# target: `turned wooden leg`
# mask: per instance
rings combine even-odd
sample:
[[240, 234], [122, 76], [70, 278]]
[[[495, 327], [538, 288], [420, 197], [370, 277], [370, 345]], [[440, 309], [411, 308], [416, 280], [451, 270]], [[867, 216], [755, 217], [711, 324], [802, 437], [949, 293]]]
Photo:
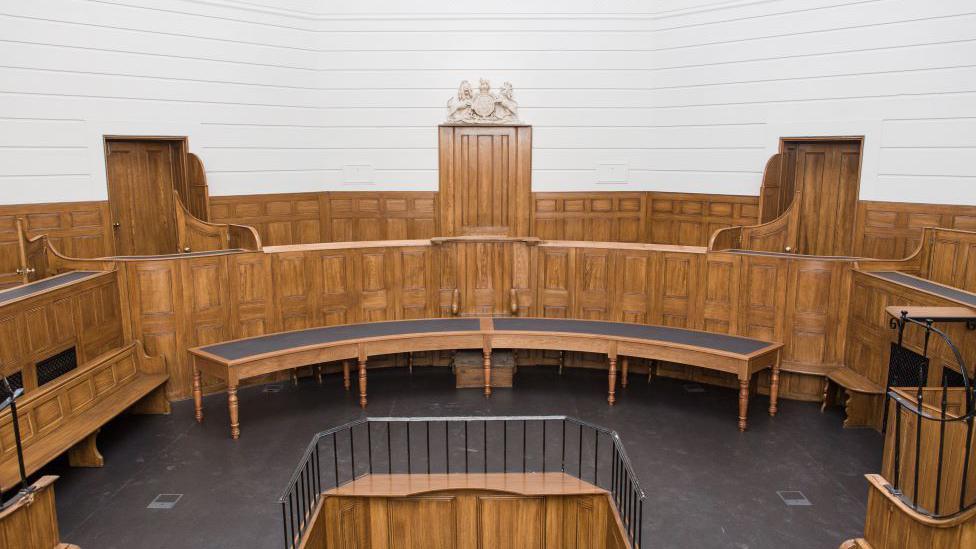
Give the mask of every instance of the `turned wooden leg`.
[[366, 358], [361, 358], [358, 363], [359, 379], [360, 401], [360, 406], [365, 409], [367, 405], [367, 383], [366, 362]]
[[615, 392], [617, 373], [617, 358], [612, 356], [609, 359], [609, 366], [608, 383], [609, 387], [608, 402], [611, 406], [615, 404]]
[[297, 386], [298, 382], [298, 378], [297, 369], [291, 369], [290, 371], [290, 375], [292, 383], [292, 384]]
[[512, 350], [513, 354], [513, 374], [516, 374], [518, 369], [518, 352], [517, 348]]
[[198, 423], [202, 423], [203, 419], [202, 396], [201, 373], [198, 369], [194, 368], [193, 373], [193, 387], [192, 391], [193, 393], [195, 418]]
[[823, 382], [822, 398], [820, 410], [822, 414], [828, 405], [830, 397], [830, 378], [825, 376]]
[[407, 352], [407, 358], [408, 370], [411, 375], [413, 372], [413, 356], [411, 352]]
[[342, 364], [343, 368], [343, 379], [344, 387], [347, 391], [351, 389], [350, 368], [350, 364], [348, 360], [344, 360]]
[[97, 430], [69, 449], [68, 454], [70, 467], [103, 467], [104, 463], [103, 457], [98, 450], [96, 444], [96, 438], [99, 431]]
[[648, 375], [647, 382], [649, 385], [657, 374], [658, 363], [657, 360], [651, 360], [648, 366]]
[[624, 357], [622, 360], [621, 369], [621, 384], [622, 388], [626, 388], [628, 385], [629, 363], [628, 357]]
[[747, 379], [739, 379], [739, 406], [738, 427], [740, 431], [745, 431], [747, 427], [747, 419], [750, 381]]
[[483, 352], [483, 362], [484, 384], [484, 393], [485, 397], [489, 397], [492, 391], [491, 384], [491, 350], [486, 348]]
[[770, 398], [769, 405], [769, 416], [775, 416], [777, 412], [780, 373], [779, 358], [777, 358], [777, 362], [773, 366], [771, 374], [771, 381], [769, 397]]
[[240, 434], [239, 421], [238, 398], [236, 385], [228, 385], [227, 393], [228, 395], [228, 406], [230, 422], [231, 438], [235, 440], [239, 439]]
[[456, 358], [457, 350], [453, 350], [451, 351], [450, 360], [450, 366], [452, 373], [456, 375]]
[[323, 368], [321, 364], [315, 366], [316, 378], [318, 384], [322, 384], [323, 382]]
[[563, 374], [564, 360], [565, 356], [565, 352], [563, 351], [559, 351], [558, 370], [558, 374], [561, 375]]

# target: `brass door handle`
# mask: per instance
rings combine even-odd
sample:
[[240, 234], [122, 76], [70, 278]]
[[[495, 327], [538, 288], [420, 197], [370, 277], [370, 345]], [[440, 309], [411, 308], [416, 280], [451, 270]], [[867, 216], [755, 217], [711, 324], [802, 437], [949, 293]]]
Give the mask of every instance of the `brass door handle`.
[[113, 229], [117, 229], [116, 230], [120, 228], [120, 222], [114, 222], [112, 225]]
[[787, 253], [791, 253], [793, 252], [793, 248], [790, 246], [786, 246], [784, 251]]
[[36, 269], [31, 267], [26, 267], [28, 268], [18, 268], [16, 269], [16, 273], [20, 275], [29, 274], [34, 274], [36, 271]]
[[517, 315], [519, 307], [518, 305], [517, 292], [513, 287], [510, 291], [510, 311], [512, 315]]
[[457, 315], [460, 310], [460, 291], [456, 288], [453, 292], [451, 310], [452, 315]]
[[183, 252], [186, 253], [191, 253], [191, 248], [188, 246], [187, 246], [183, 248]]

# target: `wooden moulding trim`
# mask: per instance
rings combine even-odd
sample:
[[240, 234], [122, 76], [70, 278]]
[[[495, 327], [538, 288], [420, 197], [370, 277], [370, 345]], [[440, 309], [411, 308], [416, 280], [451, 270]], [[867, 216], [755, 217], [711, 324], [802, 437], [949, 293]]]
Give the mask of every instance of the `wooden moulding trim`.
[[708, 251], [706, 247], [702, 246], [673, 245], [669, 244], [637, 243], [586, 241], [545, 240], [539, 243], [539, 247], [578, 248], [599, 248], [615, 250], [636, 250], [670, 252], [679, 252], [699, 254], [704, 254]]
[[915, 511], [899, 498], [890, 492], [887, 488], [891, 484], [879, 474], [868, 474], [864, 476], [868, 481], [871, 488], [877, 491], [901, 512], [906, 515], [909, 519], [928, 527], [939, 528], [950, 528], [958, 526], [968, 521], [976, 520], [976, 507], [972, 507], [952, 517], [943, 519], [935, 519], [926, 516]]
[[301, 244], [270, 246], [264, 246], [262, 251], [268, 254], [325, 250], [334, 250], [393, 247], [421, 247], [430, 246], [432, 243], [430, 239], [416, 239], [414, 240], [393, 240], [359, 241], [327, 242], [308, 244]]
[[[949, 302], [958, 304], [962, 307], [969, 308], [973, 307], [965, 302], [957, 300], [947, 296], [933, 293], [923, 289], [908, 285], [879, 276], [876, 272], [891, 272], [893, 269], [887, 269], [880, 271], [867, 271], [855, 268], [854, 272], [865, 275], [875, 280], [890, 284], [913, 291], [919, 292], [925, 295], [941, 299]], [[952, 291], [970, 294], [976, 296], [973, 292], [918, 276], [909, 272], [901, 271], [894, 271], [908, 277], [923, 281], [926, 283], [945, 288]]]
[[596, 495], [607, 494], [607, 490], [561, 472], [549, 472], [545, 473], [494, 473], [446, 474], [442, 473], [424, 474], [367, 474], [339, 487], [326, 490], [322, 495], [329, 496], [352, 497], [409, 497], [446, 491], [472, 490], [528, 496], [551, 495]]
[[[605, 341], [609, 344], [624, 343], [636, 346], [654, 346], [694, 352], [748, 362], [782, 348], [784, 344], [746, 338], [767, 343], [765, 347], [748, 354], [742, 354], [661, 340], [641, 339], [599, 334], [591, 334], [571, 332], [508, 331], [498, 331], [482, 322], [480, 330], [440, 332], [433, 333], [427, 332], [358, 338], [296, 347], [229, 360], [208, 352], [205, 348], [216, 344], [190, 348], [190, 353], [213, 362], [231, 367], [305, 351], [311, 351], [360, 344], [362, 349], [367, 349], [370, 342], [394, 341], [429, 340], [433, 334], [438, 338], [479, 335], [483, 336], [490, 346], [492, 339], [498, 336], [530, 339], [562, 338], [570, 341], [578, 339]], [[266, 336], [253, 336], [217, 344], [258, 339]], [[691, 332], [713, 334], [708, 331], [681, 329]], [[613, 324], [620, 324], [612, 321], [589, 321]], [[410, 319], [397, 322], [415, 322]], [[592, 346], [588, 344], [584, 350], [589, 350]], [[527, 340], [526, 347], [532, 347]], [[422, 321], [430, 319], [418, 319]]]
[[[97, 283], [93, 284], [86, 284], [95, 279], [108, 275], [112, 275], [113, 271], [96, 271], [89, 275], [71, 282], [26, 295], [3, 302], [0, 306], [5, 308], [17, 303], [46, 296], [64, 290], [69, 291], [73, 291], [97, 285]], [[49, 281], [58, 278], [67, 276], [71, 274], [70, 272], [59, 273], [59, 274], [32, 282], [27, 285], [43, 281]], [[25, 285], [20, 285], [13, 288], [21, 288]]]

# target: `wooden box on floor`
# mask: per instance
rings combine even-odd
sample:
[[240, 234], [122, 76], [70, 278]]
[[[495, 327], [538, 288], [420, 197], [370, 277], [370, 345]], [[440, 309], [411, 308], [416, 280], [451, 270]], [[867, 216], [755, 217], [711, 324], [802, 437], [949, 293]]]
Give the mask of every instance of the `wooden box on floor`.
[[[481, 351], [458, 351], [454, 359], [454, 368], [456, 380], [456, 388], [484, 388], [484, 372], [483, 355]], [[491, 354], [491, 387], [496, 388], [500, 387], [507, 388], [512, 388], [514, 378], [514, 361], [512, 352], [496, 351]]]

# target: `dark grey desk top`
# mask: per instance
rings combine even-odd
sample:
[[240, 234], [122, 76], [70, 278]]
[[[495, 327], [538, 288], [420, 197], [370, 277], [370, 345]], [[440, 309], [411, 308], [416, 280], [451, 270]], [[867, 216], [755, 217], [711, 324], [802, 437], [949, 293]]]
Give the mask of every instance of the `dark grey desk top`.
[[446, 318], [436, 319], [393, 321], [343, 325], [271, 334], [248, 339], [226, 342], [205, 347], [201, 350], [228, 360], [235, 360], [251, 356], [279, 351], [291, 348], [370, 337], [380, 337], [389, 335], [464, 331], [479, 331], [480, 320], [476, 318]]
[[[437, 337], [436, 332], [479, 332], [481, 321], [477, 318], [446, 318], [436, 319], [393, 321], [344, 325], [272, 334], [202, 347], [200, 350], [229, 361], [296, 348], [363, 338], [431, 332], [431, 337]], [[533, 318], [493, 318], [493, 323], [495, 331], [515, 331], [589, 334], [658, 341], [681, 344], [745, 355], [770, 347], [770, 342], [741, 337], [668, 327], [643, 325], [618, 322]]]
[[48, 290], [69, 284], [102, 272], [103, 271], [73, 271], [40, 280], [23, 285], [0, 291], [0, 305]]
[[905, 273], [894, 271], [869, 272], [869, 274], [874, 275], [886, 280], [897, 283], [953, 300], [972, 306], [976, 306], [976, 295], [959, 289], [943, 286], [934, 282], [909, 275]]
[[592, 334], [669, 342], [706, 348], [739, 354], [749, 354], [770, 346], [769, 342], [747, 338], [671, 327], [614, 322], [562, 319], [510, 318], [495, 318], [494, 325], [495, 330], [538, 331]]

